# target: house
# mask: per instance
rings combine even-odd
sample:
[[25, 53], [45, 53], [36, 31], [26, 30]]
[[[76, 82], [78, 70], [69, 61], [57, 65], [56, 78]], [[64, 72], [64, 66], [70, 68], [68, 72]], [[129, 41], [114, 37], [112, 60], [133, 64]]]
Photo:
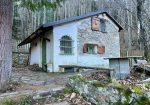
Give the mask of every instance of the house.
[[41, 67], [45, 68], [49, 72], [56, 72], [60, 71], [60, 66], [63, 65], [72, 65], [88, 67], [109, 67], [109, 60], [103, 58], [114, 57], [120, 57], [120, 45], [119, 32], [124, 29], [106, 12], [104, 11], [100, 11], [96, 12], [93, 12], [82, 16], [78, 16], [53, 22], [46, 23], [39, 27], [39, 28], [23, 41], [18, 45], [21, 46], [28, 43], [32, 44], [31, 45], [30, 58], [30, 65], [37, 64]]

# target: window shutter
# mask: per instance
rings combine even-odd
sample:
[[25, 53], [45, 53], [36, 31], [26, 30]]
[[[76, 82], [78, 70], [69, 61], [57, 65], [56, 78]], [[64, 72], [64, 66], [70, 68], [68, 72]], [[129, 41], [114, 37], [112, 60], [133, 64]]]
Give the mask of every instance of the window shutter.
[[83, 49], [83, 53], [87, 53], [87, 44], [84, 44]]
[[92, 30], [97, 31], [99, 31], [100, 23], [100, 21], [98, 17], [97, 16], [93, 16], [95, 17], [92, 17], [92, 23], [91, 21], [92, 26]]
[[104, 54], [105, 52], [105, 46], [98, 46], [98, 54]]

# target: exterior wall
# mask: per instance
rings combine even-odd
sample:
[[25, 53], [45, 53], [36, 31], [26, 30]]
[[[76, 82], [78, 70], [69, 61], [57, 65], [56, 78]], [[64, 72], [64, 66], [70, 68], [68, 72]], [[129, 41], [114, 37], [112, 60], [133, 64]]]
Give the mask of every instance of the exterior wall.
[[34, 40], [31, 44], [31, 52], [30, 61], [30, 65], [37, 64], [41, 67], [42, 66], [41, 63], [41, 46], [40, 39], [38, 39]]
[[47, 64], [52, 64], [53, 60], [53, 37], [51, 29], [50, 32], [49, 30], [46, 34], [45, 32], [45, 37], [51, 41], [46, 40], [46, 60]]
[[[70, 23], [59, 26], [57, 26], [53, 28], [53, 32], [54, 48], [54, 56], [53, 69], [55, 72], [59, 71], [59, 65], [77, 65], [77, 24], [79, 23], [75, 22]], [[73, 41], [73, 54], [71, 55], [61, 55], [60, 52], [60, 40], [62, 36], [65, 36], [63, 35], [67, 35], [71, 37]]]
[[53, 45], [54, 47], [53, 43], [54, 41], [53, 36], [52, 32], [53, 33], [51, 29], [50, 32], [49, 30], [46, 34], [45, 32], [45, 37], [49, 39], [50, 41], [47, 40], [46, 43], [46, 56], [47, 60], [46, 58], [47, 66], [47, 72], [53, 72], [53, 56], [54, 52]]
[[[37, 64], [40, 66], [38, 67], [42, 67], [42, 39], [40, 38], [38, 39], [37, 39], [31, 43], [31, 54], [30, 61], [30, 65]], [[49, 31], [43, 35], [44, 37], [50, 40], [51, 41], [46, 40], [46, 62], [47, 64], [52, 66], [53, 62], [53, 37], [51, 29], [50, 31]], [[47, 71], [50, 72], [50, 70]]]
[[127, 58], [122, 59], [118, 58], [119, 59], [111, 59], [109, 60], [110, 62], [109, 66], [110, 64], [110, 68], [114, 69], [115, 71], [113, 75], [113, 78], [118, 79], [123, 79], [129, 75], [130, 73], [129, 59]]
[[[109, 62], [108, 60], [104, 60], [103, 58], [112, 57], [120, 57], [120, 47], [118, 27], [105, 15], [99, 15], [100, 18], [103, 18], [107, 20], [106, 23], [106, 29], [107, 33], [103, 33], [99, 31], [92, 31], [91, 28], [91, 18], [88, 18], [80, 21], [80, 25], [78, 27], [78, 60], [78, 65], [85, 66], [103, 67], [109, 67]], [[83, 53], [83, 47], [85, 43], [97, 44], [99, 45], [101, 44], [105, 46], [105, 53], [103, 54], [91, 54]]]
[[[59, 65], [75, 65], [91, 67], [109, 67], [109, 62], [108, 60], [104, 60], [104, 58], [111, 57], [120, 57], [120, 48], [118, 28], [114, 23], [109, 20], [107, 16], [103, 15], [105, 16], [101, 18], [105, 18], [107, 21], [106, 27], [107, 33], [103, 33], [99, 31], [92, 31], [91, 28], [91, 18], [88, 18], [81, 20], [76, 21], [61, 25], [53, 27], [53, 31], [50, 31], [45, 34], [45, 38], [46, 37], [51, 40], [49, 41], [47, 41], [47, 64], [51, 64], [49, 65], [48, 66], [48, 71], [51, 72], [58, 72], [59, 70]], [[60, 38], [64, 36], [67, 35], [71, 37], [73, 41], [73, 54], [71, 55], [64, 55], [60, 54]], [[83, 47], [84, 43], [102, 44], [105, 45], [105, 54], [87, 54], [83, 53]], [[41, 56], [39, 55], [42, 55], [40, 49], [41, 46], [39, 42], [37, 46], [32, 48], [31, 60], [31, 64], [32, 64], [36, 63], [41, 64], [41, 59], [40, 61]], [[102, 15], [98, 16], [101, 17], [101, 16]]]

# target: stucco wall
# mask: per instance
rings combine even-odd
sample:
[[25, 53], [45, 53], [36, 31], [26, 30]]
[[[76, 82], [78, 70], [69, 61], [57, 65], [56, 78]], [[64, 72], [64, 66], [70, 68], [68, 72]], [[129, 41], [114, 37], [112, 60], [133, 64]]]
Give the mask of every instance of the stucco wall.
[[49, 38], [49, 42], [47, 39], [46, 42], [46, 60], [47, 64], [52, 64], [53, 62], [53, 39], [52, 30], [51, 30], [47, 32], [46, 31], [44, 38], [45, 36], [48, 40]]
[[[99, 31], [92, 31], [91, 28], [91, 18], [87, 18], [85, 19], [72, 22], [53, 27], [53, 31], [51, 32], [52, 31], [47, 32], [45, 37], [46, 37], [51, 40], [49, 41], [47, 41], [47, 64], [51, 64], [52, 66], [52, 70], [56, 72], [59, 71], [59, 65], [78, 65], [82, 66], [99, 67], [109, 67], [109, 62], [108, 60], [104, 60], [103, 58], [110, 57], [119, 57], [120, 55], [120, 48], [119, 37], [118, 28], [114, 23], [109, 20], [107, 16], [101, 17], [101, 15], [98, 17], [105, 18], [107, 21], [106, 27], [107, 33], [103, 33]], [[60, 54], [60, 40], [62, 36], [64, 36], [67, 35], [71, 37], [73, 41], [73, 54], [71, 55], [64, 55]], [[105, 45], [105, 54], [87, 54], [83, 53], [83, 47], [84, 43], [88, 43], [101, 44]], [[31, 64], [36, 63], [41, 64], [40, 59], [40, 53], [42, 56], [40, 49], [40, 43], [39, 43], [36, 48], [32, 48], [33, 51], [32, 52]]]
[[128, 75], [129, 77], [130, 71], [129, 62], [128, 58], [123, 58], [125, 59], [110, 59], [110, 65], [109, 63], [110, 68], [114, 69], [115, 70], [113, 76], [113, 78], [118, 79], [123, 79], [127, 77]]
[[[73, 23], [70, 23], [59, 26], [54, 27], [53, 31], [54, 39], [53, 37], [54, 43], [54, 55], [53, 70], [57, 72], [58, 70], [59, 72], [59, 65], [77, 65], [77, 23], [75, 22], [71, 22]], [[62, 36], [65, 36], [63, 35], [67, 35], [71, 37], [73, 41], [73, 54], [71, 55], [61, 55], [60, 52], [60, 40]]]
[[[41, 67], [42, 67], [42, 38], [39, 38], [37, 39], [31, 43], [31, 54], [30, 61], [30, 65], [37, 64]], [[53, 48], [53, 39], [52, 30], [51, 30], [47, 32], [42, 36], [48, 39], [50, 39], [48, 40], [50, 41], [46, 40], [46, 63], [49, 64], [53, 64], [53, 51], [54, 53]]]
[[[118, 27], [105, 15], [99, 15], [100, 18], [102, 18], [106, 19], [106, 31], [108, 32], [104, 33], [99, 31], [92, 31], [91, 28], [91, 18], [88, 18], [80, 21], [80, 25], [78, 27], [78, 60], [78, 65], [87, 66], [104, 67], [109, 67], [109, 61], [102, 58], [113, 57], [120, 57], [120, 47], [119, 36]], [[83, 47], [85, 43], [98, 44], [98, 45], [101, 44], [105, 46], [105, 53], [103, 54], [91, 54], [83, 53]]]
[[30, 65], [37, 64], [39, 64], [40, 68], [41, 66], [41, 50], [40, 39], [38, 39], [34, 40], [31, 44], [31, 52], [30, 61]]

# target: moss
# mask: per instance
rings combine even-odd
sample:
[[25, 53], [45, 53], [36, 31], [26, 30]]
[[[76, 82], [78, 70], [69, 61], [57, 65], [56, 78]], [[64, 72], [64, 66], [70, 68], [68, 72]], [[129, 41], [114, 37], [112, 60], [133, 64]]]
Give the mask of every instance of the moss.
[[142, 89], [142, 88], [136, 86], [132, 86], [134, 87], [131, 87], [131, 89], [134, 93], [139, 94], [144, 94], [143, 90]]
[[77, 93], [77, 91], [73, 88], [69, 86], [66, 86], [63, 91], [64, 91], [64, 94], [70, 94], [74, 92]]
[[10, 99], [4, 98], [6, 99], [3, 99], [0, 103], [2, 105], [14, 105], [18, 104], [14, 101]]
[[81, 82], [87, 82], [89, 81], [85, 78], [81, 76], [77, 75], [78, 76], [74, 76], [70, 77], [70, 79], [77, 80]]
[[25, 97], [24, 95], [24, 97], [18, 100], [9, 99], [7, 98], [3, 99], [0, 103], [2, 105], [32, 105], [32, 101], [33, 101], [31, 97]]
[[94, 82], [91, 84], [95, 87], [103, 87], [107, 86], [103, 84], [97, 81], [98, 82]]
[[150, 82], [145, 82], [147, 83], [144, 83], [146, 88], [150, 88]]

